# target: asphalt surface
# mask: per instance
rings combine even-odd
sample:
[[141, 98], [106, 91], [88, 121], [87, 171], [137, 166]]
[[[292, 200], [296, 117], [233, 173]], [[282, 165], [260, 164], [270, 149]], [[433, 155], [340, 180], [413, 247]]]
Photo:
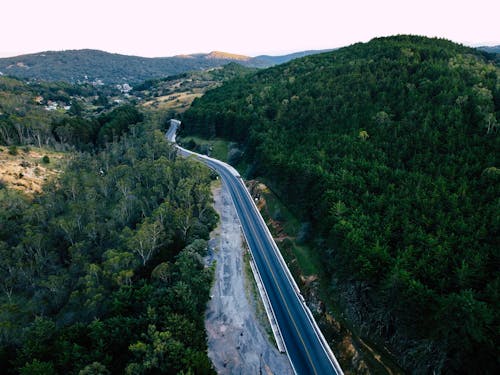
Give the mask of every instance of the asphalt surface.
[[[228, 165], [217, 160], [177, 147], [182, 156], [192, 155], [218, 173], [229, 190], [233, 200], [248, 244], [266, 290], [289, 358], [293, 368], [297, 374], [342, 374], [342, 370], [321, 333], [286, 266], [268, 229], [237, 171]], [[170, 141], [175, 142], [175, 134], [180, 122], [173, 122], [166, 136]]]

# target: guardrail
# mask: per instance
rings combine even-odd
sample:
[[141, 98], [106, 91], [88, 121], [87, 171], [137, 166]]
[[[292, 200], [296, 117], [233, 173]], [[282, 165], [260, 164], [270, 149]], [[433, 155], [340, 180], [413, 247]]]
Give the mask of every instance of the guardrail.
[[[252, 204], [252, 208], [261, 225], [264, 229], [274, 253], [278, 260], [289, 282], [292, 286], [299, 301], [301, 306], [305, 313], [330, 362], [338, 374], [343, 374], [341, 367], [327, 342], [318, 325], [302, 294], [285, 261], [267, 225], [261, 215], [250, 193], [246, 187], [238, 171], [227, 163], [185, 149], [178, 145], [176, 147], [187, 154], [195, 156], [199, 159], [203, 159], [216, 164], [230, 172], [235, 177], [237, 177], [237, 183], [243, 184], [243, 188]], [[275, 314], [266, 291], [260, 274], [256, 266], [251, 267], [258, 286], [259, 292], [261, 294], [268, 318], [270, 322], [279, 350], [283, 352], [286, 348]], [[171, 127], [167, 133], [167, 137], [171, 142], [175, 143], [175, 135], [178, 128], [182, 123], [177, 120], [171, 120]], [[249, 243], [244, 230], [242, 230], [248, 245]], [[260, 291], [259, 283], [264, 291]], [[252, 256], [253, 263], [253, 254], [250, 248]], [[269, 305], [269, 311], [266, 306]]]

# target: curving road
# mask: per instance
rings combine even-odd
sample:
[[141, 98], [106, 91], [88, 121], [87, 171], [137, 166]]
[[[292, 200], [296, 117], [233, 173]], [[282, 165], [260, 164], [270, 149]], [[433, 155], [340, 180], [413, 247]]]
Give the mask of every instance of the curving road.
[[[234, 202], [245, 236], [263, 285], [265, 289], [287, 354], [296, 374], [343, 374], [342, 370], [317, 325], [286, 265], [265, 223], [255, 205], [238, 172], [227, 164], [203, 155], [197, 154], [177, 146], [182, 156], [194, 156], [219, 174], [222, 180], [226, 184]], [[181, 122], [173, 119], [166, 136], [171, 142], [175, 142], [175, 135]]]

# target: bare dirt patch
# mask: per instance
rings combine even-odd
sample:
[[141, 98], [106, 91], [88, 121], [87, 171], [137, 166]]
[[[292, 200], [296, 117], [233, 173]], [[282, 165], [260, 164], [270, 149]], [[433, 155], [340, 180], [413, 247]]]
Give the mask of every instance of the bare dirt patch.
[[[64, 154], [37, 148], [32, 148], [25, 150], [20, 147], [17, 150], [17, 155], [11, 155], [7, 146], [0, 146], [0, 179], [7, 187], [22, 191], [30, 195], [41, 192], [43, 184], [50, 179], [55, 177], [61, 172], [58, 168], [64, 156]], [[44, 163], [41, 158], [48, 156], [48, 163]]]
[[201, 97], [204, 94], [195, 92], [183, 92], [179, 93], [175, 93], [155, 98], [155, 99], [145, 102], [143, 106], [150, 108], [165, 110], [174, 110], [177, 112], [183, 112], [189, 108], [195, 98]]

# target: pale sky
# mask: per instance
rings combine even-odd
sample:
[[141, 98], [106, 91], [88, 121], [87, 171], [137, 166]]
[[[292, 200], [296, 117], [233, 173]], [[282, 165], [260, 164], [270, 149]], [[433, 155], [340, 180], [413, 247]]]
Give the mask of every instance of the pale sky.
[[131, 55], [157, 57], [217, 50], [253, 56], [261, 54], [276, 55], [305, 50], [342, 47], [360, 41], [365, 42], [375, 37], [399, 34], [412, 34], [443, 37], [467, 45], [500, 45], [500, 0], [297, 0], [7, 0], [0, 2], [0, 57], [45, 51], [90, 48]]

